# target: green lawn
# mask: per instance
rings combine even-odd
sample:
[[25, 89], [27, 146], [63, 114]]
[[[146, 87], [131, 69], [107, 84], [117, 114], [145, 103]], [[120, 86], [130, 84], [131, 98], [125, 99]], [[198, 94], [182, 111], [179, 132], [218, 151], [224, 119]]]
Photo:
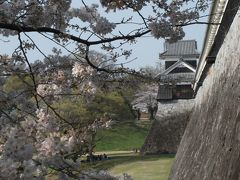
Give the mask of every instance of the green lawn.
[[97, 163], [92, 163], [91, 167], [95, 169], [105, 169], [111, 172], [111, 174], [116, 175], [120, 175], [124, 173], [131, 175], [134, 180], [167, 180], [168, 174], [169, 176], [170, 169], [174, 159], [174, 155], [150, 155], [142, 156], [138, 154], [130, 152], [123, 152], [119, 151], [121, 152], [105, 152], [109, 155], [109, 160], [101, 161], [95, 162]]
[[133, 122], [123, 122], [125, 123], [120, 123], [108, 130], [104, 130], [97, 133], [97, 139], [101, 139], [97, 142], [95, 151], [110, 151], [133, 150], [131, 149], [136, 148], [140, 149], [143, 144], [146, 137], [148, 133], [150, 127], [150, 123], [140, 124], [138, 124], [138, 125]]
[[146, 159], [133, 162], [130, 161], [130, 162], [119, 165], [116, 166], [110, 169], [110, 172], [115, 175], [119, 175], [123, 173], [124, 172], [130, 175], [135, 180], [167, 180], [173, 160], [173, 157], [167, 157], [161, 156], [163, 157], [158, 157], [152, 158], [148, 160]]

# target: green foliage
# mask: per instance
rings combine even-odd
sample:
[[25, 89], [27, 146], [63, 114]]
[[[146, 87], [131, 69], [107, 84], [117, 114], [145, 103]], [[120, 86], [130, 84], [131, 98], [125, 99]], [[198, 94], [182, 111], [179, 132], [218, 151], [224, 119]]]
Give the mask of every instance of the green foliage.
[[87, 124], [91, 122], [89, 121], [94, 121], [94, 118], [88, 110], [85, 104], [80, 96], [78, 97], [73, 99], [71, 98], [62, 98], [61, 100], [54, 104], [54, 108], [57, 109], [57, 110], [63, 118], [69, 120], [73, 123], [78, 123], [78, 125]]
[[130, 119], [133, 119], [133, 115], [130, 109], [125, 100], [120, 93], [116, 91], [109, 92], [105, 92], [99, 91], [101, 92], [97, 92], [95, 96], [90, 103], [88, 103], [84, 102], [81, 96], [80, 96], [73, 98], [64, 98], [60, 99], [57, 103], [54, 104], [54, 108], [57, 109], [64, 118], [74, 120], [74, 119], [78, 119], [82, 121], [94, 121], [95, 119], [99, 119], [103, 117], [107, 116], [115, 121], [122, 121]]
[[115, 91], [114, 91], [106, 93], [107, 92], [98, 92], [92, 102], [88, 105], [88, 109], [92, 116], [93, 116], [96, 118], [104, 114], [106, 114], [111, 118], [116, 121], [122, 121], [130, 119], [134, 118], [133, 117], [133, 115], [130, 109], [122, 95], [119, 92]]
[[27, 85], [31, 85], [32, 83], [32, 81], [29, 76], [24, 76], [26, 77], [21, 78], [15, 75], [13, 75], [9, 77], [6, 81], [3, 87], [3, 89], [4, 91], [10, 93], [8, 92], [12, 92], [20, 90], [25, 90], [30, 87]]

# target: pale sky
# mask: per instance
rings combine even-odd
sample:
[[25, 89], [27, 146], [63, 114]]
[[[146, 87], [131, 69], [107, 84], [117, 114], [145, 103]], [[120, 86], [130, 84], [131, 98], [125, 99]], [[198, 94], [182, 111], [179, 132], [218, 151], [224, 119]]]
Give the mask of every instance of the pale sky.
[[[164, 39], [157, 39], [147, 36], [149, 37], [144, 37], [140, 38], [136, 44], [128, 47], [133, 49], [133, 53], [131, 57], [127, 61], [137, 58], [135, 60], [125, 65], [125, 66], [136, 69], [147, 66], [155, 66], [157, 61], [159, 63], [159, 53], [163, 52], [163, 45]], [[198, 51], [201, 52], [203, 42], [205, 33], [206, 25], [192, 25], [184, 28], [186, 36], [183, 38], [187, 40], [189, 39], [193, 39], [197, 40], [198, 46]], [[11, 54], [16, 47], [18, 46], [18, 42], [16, 37], [0, 37], [0, 54]], [[46, 55], [50, 53], [53, 46], [57, 46], [55, 44], [43, 38], [35, 33], [31, 33], [30, 36]], [[106, 14], [109, 20], [113, 22], [120, 19], [125, 16], [131, 16], [132, 11], [124, 11], [117, 15], [111, 14]], [[29, 53], [29, 58], [32, 62], [38, 59], [43, 59], [43, 57], [40, 53], [35, 50]], [[73, 0], [73, 7], [77, 7], [81, 6], [81, 1], [77, 0]], [[95, 0], [88, 0], [86, 1], [89, 5], [93, 2], [98, 2]], [[91, 49], [99, 50], [98, 46]], [[148, 13], [147, 9], [144, 13]], [[207, 21], [204, 19], [200, 21]], [[8, 42], [2, 42], [4, 41], [10, 41]], [[126, 61], [120, 61], [124, 63]], [[64, 53], [68, 53], [63, 51]], [[71, 50], [71, 45], [70, 48]]]

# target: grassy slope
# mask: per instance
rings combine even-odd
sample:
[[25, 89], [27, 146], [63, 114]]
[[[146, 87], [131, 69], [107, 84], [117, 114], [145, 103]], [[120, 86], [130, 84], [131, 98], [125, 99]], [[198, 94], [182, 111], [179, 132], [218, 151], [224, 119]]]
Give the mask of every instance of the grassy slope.
[[130, 152], [118, 152], [114, 151], [116, 152], [107, 152], [108, 156], [109, 156], [109, 160], [94, 162], [96, 163], [91, 163], [90, 167], [96, 169], [102, 170], [103, 169], [110, 171], [112, 175], [120, 175], [124, 173], [126, 173], [132, 176], [133, 180], [166, 180], [169, 174], [170, 170], [172, 164], [174, 159], [174, 155], [152, 155], [140, 156], [139, 154]]
[[94, 150], [99, 151], [112, 151], [129, 150], [133, 150], [131, 149], [136, 148], [140, 149], [144, 142], [146, 136], [148, 132], [150, 125], [148, 124], [141, 125], [137, 125], [132, 122], [126, 122], [119, 125], [119, 124], [108, 130], [104, 130], [98, 133], [97, 138], [100, 138], [101, 140], [97, 142], [96, 149]]
[[140, 159], [137, 161], [133, 162], [129, 161], [130, 162], [118, 165], [117, 165], [110, 169], [111, 174], [117, 175], [121, 175], [123, 172], [129, 174], [135, 180], [167, 180], [168, 176], [169, 176], [170, 170], [173, 160], [173, 156], [157, 156], [149, 158], [148, 156], [145, 156], [145, 159]]

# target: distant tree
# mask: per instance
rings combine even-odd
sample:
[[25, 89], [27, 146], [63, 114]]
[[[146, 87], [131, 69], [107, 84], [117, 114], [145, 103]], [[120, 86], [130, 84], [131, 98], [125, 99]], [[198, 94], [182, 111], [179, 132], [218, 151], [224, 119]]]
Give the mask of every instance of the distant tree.
[[152, 66], [147, 66], [142, 68], [141, 67], [141, 72], [146, 75], [151, 77], [154, 78], [161, 72], [162, 72], [162, 68], [161, 70], [159, 66], [154, 67]]
[[149, 115], [149, 119], [151, 120], [155, 120], [156, 115], [158, 108], [158, 103], [156, 99], [156, 97], [154, 97], [151, 95], [149, 95], [149, 97], [147, 101], [147, 107]]

